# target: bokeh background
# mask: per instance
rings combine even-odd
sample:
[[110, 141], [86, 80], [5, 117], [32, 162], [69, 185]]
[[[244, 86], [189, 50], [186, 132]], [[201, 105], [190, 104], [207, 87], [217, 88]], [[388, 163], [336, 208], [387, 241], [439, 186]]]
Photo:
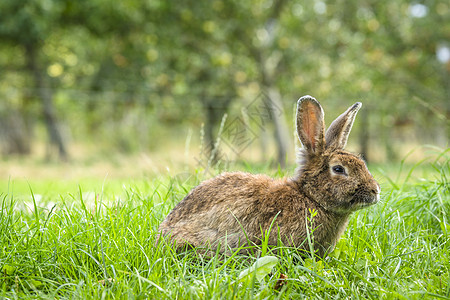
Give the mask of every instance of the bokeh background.
[[449, 1], [371, 0], [305, 1], [269, 0], [212, 1], [104, 0], [77, 1], [61, 0], [1, 0], [0, 8], [0, 140], [2, 176], [59, 176], [62, 167], [64, 176], [101, 175], [105, 172], [125, 176], [176, 169], [220, 167], [225, 170], [231, 162], [246, 162], [295, 167], [294, 146], [298, 145], [293, 127], [296, 99], [308, 93], [323, 103], [327, 125], [355, 101], [364, 102], [350, 137], [349, 149], [362, 153], [370, 163], [395, 164], [414, 149], [407, 159], [420, 160], [425, 154], [425, 144], [448, 148], [450, 108], [450, 5]]

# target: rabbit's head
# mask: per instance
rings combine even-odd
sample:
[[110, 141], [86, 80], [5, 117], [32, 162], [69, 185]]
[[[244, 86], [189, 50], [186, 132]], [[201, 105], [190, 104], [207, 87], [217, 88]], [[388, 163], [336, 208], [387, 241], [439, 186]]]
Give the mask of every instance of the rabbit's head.
[[305, 193], [307, 197], [314, 201], [327, 210], [339, 213], [348, 213], [376, 203], [379, 199], [380, 187], [368, 170], [364, 161], [358, 156], [344, 150], [355, 117], [362, 104], [357, 102], [335, 120], [325, 133], [324, 114], [321, 106], [317, 100], [310, 96], [304, 96], [298, 100], [296, 124], [298, 135], [303, 147], [299, 153], [299, 166], [296, 181]]

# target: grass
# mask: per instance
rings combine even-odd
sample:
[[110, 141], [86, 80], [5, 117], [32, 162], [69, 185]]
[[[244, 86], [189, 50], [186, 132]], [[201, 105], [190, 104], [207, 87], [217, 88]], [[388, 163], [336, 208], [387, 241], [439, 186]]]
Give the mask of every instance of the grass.
[[[293, 248], [279, 248], [277, 253], [266, 253], [279, 258], [275, 266], [260, 282], [251, 275], [251, 280], [239, 281], [239, 274], [253, 264], [258, 258], [238, 256], [205, 258], [192, 251], [177, 253], [170, 247], [163, 244], [155, 245], [156, 231], [159, 224], [175, 204], [181, 200], [188, 191], [200, 181], [199, 176], [160, 176], [151, 180], [120, 182], [119, 180], [75, 183], [26, 184], [15, 187], [13, 179], [7, 182], [0, 199], [0, 298], [47, 299], [62, 298], [113, 299], [264, 299], [331, 299], [349, 298], [360, 299], [450, 299], [450, 177], [449, 154], [448, 150], [426, 163], [427, 179], [413, 179], [413, 173], [398, 180], [385, 176], [382, 182], [382, 201], [374, 207], [354, 213], [343, 237], [332, 254], [325, 259], [313, 258], [305, 259]], [[280, 276], [285, 276], [278, 286], [274, 288]]]

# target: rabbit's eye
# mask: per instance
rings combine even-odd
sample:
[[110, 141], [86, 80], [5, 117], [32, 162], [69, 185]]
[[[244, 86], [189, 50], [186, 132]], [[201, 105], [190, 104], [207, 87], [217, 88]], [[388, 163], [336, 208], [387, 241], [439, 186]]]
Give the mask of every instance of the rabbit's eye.
[[340, 165], [335, 165], [337, 166], [333, 166], [332, 169], [334, 173], [339, 174], [346, 174], [345, 169], [344, 167]]

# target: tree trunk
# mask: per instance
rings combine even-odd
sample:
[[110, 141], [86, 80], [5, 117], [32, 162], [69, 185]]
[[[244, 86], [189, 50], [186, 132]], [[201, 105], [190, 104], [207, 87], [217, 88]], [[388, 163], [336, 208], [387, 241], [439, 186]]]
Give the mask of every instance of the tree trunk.
[[216, 112], [211, 102], [207, 100], [204, 100], [203, 103], [204, 103], [205, 117], [206, 120], [205, 125], [205, 147], [208, 149], [212, 150], [212, 148], [214, 144], [214, 136], [213, 131], [218, 122], [218, 120]]
[[278, 25], [278, 19], [287, 1], [283, 0], [275, 0], [272, 6], [272, 10], [269, 14], [265, 25], [265, 29], [268, 33], [268, 37], [263, 45], [259, 50], [258, 58], [260, 59], [261, 77], [262, 86], [267, 89], [269, 105], [271, 113], [271, 117], [275, 128], [274, 134], [277, 147], [277, 160], [280, 167], [284, 169], [286, 166], [287, 155], [290, 145], [287, 126], [284, 117], [284, 110], [281, 99], [281, 96], [275, 82], [276, 75], [281, 57], [277, 57], [277, 53], [272, 51], [271, 49], [276, 40], [276, 32]]
[[361, 115], [359, 119], [360, 121], [361, 126], [359, 134], [360, 152], [366, 162], [369, 162], [369, 143], [370, 137], [369, 122], [368, 118], [369, 114], [369, 106], [365, 107], [367, 108], [361, 110], [360, 113]]
[[43, 116], [50, 139], [50, 144], [56, 146], [58, 150], [59, 156], [61, 159], [66, 160], [68, 156], [65, 144], [61, 136], [54, 110], [52, 91], [46, 86], [45, 75], [38, 63], [37, 54], [37, 45], [32, 44], [25, 46], [27, 63], [27, 69], [30, 73], [37, 91], [37, 97], [41, 100]]
[[[386, 125], [382, 125], [381, 129], [382, 139], [384, 145], [386, 156], [386, 160], [389, 162], [397, 161], [397, 154], [394, 147], [393, 143], [396, 141], [392, 137], [392, 133], [393, 127], [391, 124], [389, 129]], [[381, 121], [382, 124], [386, 124], [386, 123], [383, 119], [384, 117], [385, 119], [388, 114], [386, 112], [382, 112], [383, 115]]]
[[201, 100], [205, 114], [205, 127], [204, 132], [205, 132], [203, 149], [202, 150], [202, 160], [204, 159], [214, 165], [220, 160], [220, 154], [219, 149], [215, 149], [215, 145], [217, 137], [215, 136], [214, 131], [217, 127], [217, 126], [221, 121], [224, 115], [227, 111], [232, 99], [232, 96], [220, 97], [215, 97], [209, 98], [206, 96], [202, 96], [202, 100]]
[[288, 149], [290, 149], [290, 144], [288, 136], [288, 131], [284, 116], [284, 111], [279, 91], [275, 88], [269, 88], [268, 92], [268, 96], [267, 100], [270, 108], [271, 116], [275, 129], [274, 133], [277, 146], [278, 150], [277, 156], [277, 160], [281, 168], [285, 169], [288, 152]]
[[2, 152], [7, 155], [13, 154], [26, 155], [30, 153], [30, 138], [29, 133], [26, 128], [25, 121], [25, 116], [14, 109], [14, 108], [10, 107], [2, 114], [0, 121], [0, 135], [5, 145]]

